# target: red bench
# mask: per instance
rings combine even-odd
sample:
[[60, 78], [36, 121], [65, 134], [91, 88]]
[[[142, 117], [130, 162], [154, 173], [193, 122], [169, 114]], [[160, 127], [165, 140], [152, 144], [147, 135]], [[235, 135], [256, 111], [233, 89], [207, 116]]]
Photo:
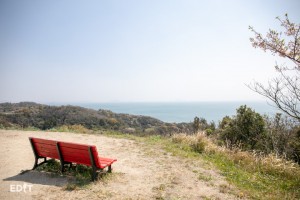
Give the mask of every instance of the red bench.
[[[72, 143], [65, 142], [45, 139], [36, 138], [30, 137], [29, 139], [32, 147], [35, 158], [35, 161], [33, 169], [47, 162], [47, 158], [57, 159], [60, 160], [61, 166], [61, 171], [64, 172], [65, 165], [68, 164], [72, 167], [72, 163], [81, 164], [92, 167], [92, 180], [94, 181], [96, 178], [98, 170], [102, 170], [107, 167], [109, 174], [112, 170], [111, 165], [117, 160], [115, 159], [99, 157], [97, 151], [96, 146], [92, 145], [88, 145]], [[39, 164], [39, 159], [43, 159], [45, 160]]]

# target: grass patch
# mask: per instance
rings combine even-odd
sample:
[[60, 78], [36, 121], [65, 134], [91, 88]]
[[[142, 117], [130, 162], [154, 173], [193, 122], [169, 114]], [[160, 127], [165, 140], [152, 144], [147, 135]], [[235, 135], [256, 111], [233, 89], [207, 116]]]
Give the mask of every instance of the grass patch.
[[277, 174], [273, 173], [271, 174], [267, 172], [259, 170], [259, 168], [255, 169], [249, 169], [249, 166], [247, 167], [237, 164], [230, 158], [223, 154], [216, 153], [218, 154], [203, 154], [202, 158], [211, 162], [219, 169], [222, 171], [222, 175], [226, 177], [228, 181], [238, 187], [248, 197], [255, 199], [300, 199], [300, 193], [299, 189], [300, 187], [300, 183], [299, 176], [295, 175], [294, 177], [284, 176], [279, 173]]
[[64, 125], [50, 129], [49, 130], [49, 131], [54, 132], [65, 132], [82, 133], [91, 133], [92, 131], [86, 128], [82, 125], [78, 124], [74, 125]]
[[37, 167], [36, 170], [39, 171], [43, 171], [48, 172], [59, 175], [61, 174], [60, 167], [60, 163], [57, 161], [53, 159], [49, 160], [48, 161], [48, 162]]
[[[186, 147], [181, 149], [191, 155], [191, 151], [197, 152], [200, 157], [216, 166], [226, 178], [229, 183], [234, 185], [241, 190], [241, 194], [236, 194], [240, 197], [247, 197], [253, 199], [300, 199], [300, 167], [295, 163], [278, 158], [273, 155], [264, 156], [253, 153], [240, 151], [241, 150], [230, 150], [216, 146], [209, 139], [202, 135], [188, 136], [183, 134], [172, 136], [171, 141], [176, 144], [188, 145], [190, 148]], [[193, 147], [195, 141], [201, 143], [201, 148], [204, 143], [204, 149], [201, 153]], [[204, 179], [209, 178], [200, 175], [199, 178]], [[225, 188], [219, 188], [223, 191], [228, 190]]]
[[166, 189], [166, 185], [165, 184], [161, 184], [157, 187], [154, 187], [153, 190], [160, 191], [165, 191]]
[[206, 175], [202, 173], [199, 173], [198, 176], [198, 180], [202, 180], [203, 181], [208, 182], [212, 180], [213, 180], [211, 175]]
[[109, 130], [103, 130], [101, 131], [97, 131], [93, 132], [96, 134], [100, 134], [110, 137], [122, 139], [137, 140], [141, 140], [143, 137], [138, 136], [130, 134], [125, 134], [117, 131]]
[[[69, 191], [86, 187], [90, 184], [92, 183], [91, 178], [92, 169], [91, 168], [84, 165], [74, 165], [71, 167], [65, 167], [65, 171], [63, 175], [64, 176], [69, 176], [74, 177], [74, 180], [67, 184], [63, 189]], [[37, 167], [36, 170], [40, 171], [49, 172], [51, 176], [60, 176], [62, 175], [59, 161], [52, 159], [46, 163]], [[113, 173], [107, 173], [103, 172], [98, 174], [98, 180], [101, 180], [102, 182], [106, 182], [110, 180], [113, 175], [111, 174]]]
[[229, 193], [231, 189], [230, 188], [227, 184], [223, 184], [219, 185], [219, 191], [222, 193]]

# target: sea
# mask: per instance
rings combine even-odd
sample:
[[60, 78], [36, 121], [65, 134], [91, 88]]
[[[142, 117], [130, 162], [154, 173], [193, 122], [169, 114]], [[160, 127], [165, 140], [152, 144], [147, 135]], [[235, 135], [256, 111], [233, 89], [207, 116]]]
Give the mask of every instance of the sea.
[[192, 122], [196, 116], [200, 118], [205, 118], [209, 122], [213, 122], [218, 123], [226, 116], [232, 116], [236, 115], [236, 110], [242, 105], [246, 105], [262, 115], [273, 115], [279, 111], [275, 107], [264, 101], [256, 102], [245, 102], [239, 101], [241, 102], [168, 102], [161, 102], [163, 103], [155, 102], [123, 103], [53, 103], [49, 105], [74, 105], [92, 109], [97, 110], [101, 109], [110, 110], [116, 113], [120, 113], [138, 115], [149, 116], [160, 120], [166, 122], [173, 123], [188, 122]]

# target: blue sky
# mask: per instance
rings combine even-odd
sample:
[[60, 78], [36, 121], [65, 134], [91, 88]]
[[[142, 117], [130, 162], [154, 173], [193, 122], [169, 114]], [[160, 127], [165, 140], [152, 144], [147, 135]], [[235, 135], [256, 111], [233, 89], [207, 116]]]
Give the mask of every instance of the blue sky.
[[195, 1], [163, 1], [159, 0], [139, 1], [64, 1], [2, 1], [0, 7], [0, 102], [34, 101], [43, 103], [54, 102], [136, 102], [237, 101], [265, 100], [244, 85], [256, 80], [267, 84], [268, 79], [277, 76], [274, 69], [275, 61], [288, 64], [288, 62], [252, 47], [248, 39], [253, 35], [248, 29], [249, 24], [263, 34], [270, 28], [281, 29], [275, 18], [288, 13], [291, 21], [300, 22], [300, 1], [294, 0], [267, 0], [235, 1], [231, 0]]

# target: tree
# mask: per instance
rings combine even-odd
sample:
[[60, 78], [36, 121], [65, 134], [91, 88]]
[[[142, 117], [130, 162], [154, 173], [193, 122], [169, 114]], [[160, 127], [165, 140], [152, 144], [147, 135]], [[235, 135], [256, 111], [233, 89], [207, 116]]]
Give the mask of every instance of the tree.
[[232, 119], [228, 116], [225, 116], [219, 124], [219, 128], [222, 129], [226, 129], [229, 125]]
[[255, 82], [249, 86], [252, 90], [265, 97], [272, 101], [276, 106], [278, 108], [286, 114], [300, 122], [300, 51], [300, 24], [292, 23], [289, 19], [286, 13], [284, 21], [278, 17], [276, 18], [285, 31], [283, 33], [270, 29], [268, 33], [264, 36], [256, 31], [253, 27], [250, 26], [249, 29], [253, 32], [255, 37], [250, 39], [250, 41], [255, 48], [260, 48], [265, 51], [270, 51], [274, 55], [278, 55], [291, 61], [294, 66], [292, 67], [288, 67], [284, 65], [278, 66], [276, 63], [275, 68], [279, 74], [278, 78], [271, 79], [266, 87], [262, 83]]
[[237, 109], [237, 115], [231, 119], [227, 117], [224, 120], [228, 121], [228, 123], [222, 130], [221, 135], [221, 139], [227, 142], [230, 147], [233, 147], [237, 145], [241, 145], [240, 147], [244, 149], [259, 149], [261, 144], [259, 143], [264, 136], [265, 132], [265, 123], [261, 115], [245, 105], [241, 106]]
[[264, 153], [270, 153], [272, 152], [279, 156], [284, 157], [288, 159], [292, 159], [299, 163], [300, 149], [300, 138], [297, 133], [297, 131], [300, 131], [299, 127], [289, 118], [279, 113], [272, 117], [264, 116], [264, 121], [265, 119], [267, 133], [265, 138], [264, 145]]
[[200, 127], [200, 120], [197, 116], [194, 118], [193, 127], [194, 133], [197, 133], [199, 131]]

